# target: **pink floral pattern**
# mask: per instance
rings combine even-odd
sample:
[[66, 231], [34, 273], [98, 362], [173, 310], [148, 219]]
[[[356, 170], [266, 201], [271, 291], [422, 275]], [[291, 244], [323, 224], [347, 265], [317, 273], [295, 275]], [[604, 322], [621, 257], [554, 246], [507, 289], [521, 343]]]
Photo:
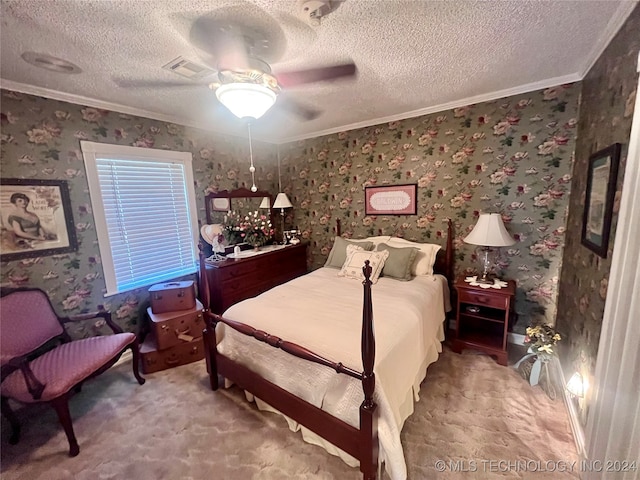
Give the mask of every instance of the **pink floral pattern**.
[[[76, 233], [79, 243], [79, 251], [69, 254], [34, 258], [2, 263], [1, 280], [4, 286], [38, 286], [49, 294], [58, 313], [62, 315], [94, 310], [101, 305], [113, 312], [115, 320], [126, 330], [135, 331], [148, 302], [147, 288], [104, 298], [105, 287], [93, 216], [79, 141], [84, 139], [98, 142], [189, 151], [193, 153], [199, 219], [204, 220], [204, 192], [252, 185], [248, 168], [248, 144], [246, 140], [128, 115], [2, 90], [1, 114], [2, 128], [1, 140], [2, 176], [8, 178], [61, 179], [68, 181]], [[254, 153], [257, 182], [261, 189], [277, 192], [275, 149], [272, 145], [254, 141]], [[80, 325], [69, 333], [78, 338], [100, 334], [102, 325]]]
[[[302, 237], [311, 241], [312, 265], [316, 267], [323, 264], [331, 247], [336, 220], [340, 219], [344, 236], [361, 237], [381, 234], [401, 236], [414, 241], [442, 243], [446, 232], [446, 219], [451, 218], [455, 223], [457, 258], [456, 269], [459, 274], [475, 272], [479, 265], [475, 248], [461, 241], [474, 226], [480, 212], [499, 212], [517, 242], [515, 246], [501, 250], [496, 262], [501, 274], [518, 282], [516, 305], [519, 330], [536, 321], [553, 324], [555, 320], [558, 278], [564, 244], [566, 213], [570, 191], [580, 85], [572, 84], [424, 116], [288, 144], [281, 149], [288, 180], [285, 187], [295, 207], [287, 219], [301, 229]], [[418, 216], [364, 216], [364, 186], [409, 183], [418, 184]]]

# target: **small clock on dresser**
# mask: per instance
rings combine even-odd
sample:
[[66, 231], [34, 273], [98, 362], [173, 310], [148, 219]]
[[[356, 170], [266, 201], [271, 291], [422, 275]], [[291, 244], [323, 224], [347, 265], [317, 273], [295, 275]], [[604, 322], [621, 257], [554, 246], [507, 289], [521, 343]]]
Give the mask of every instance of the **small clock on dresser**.
[[506, 286], [502, 288], [486, 288], [466, 282], [464, 277], [459, 277], [454, 285], [457, 293], [457, 306], [455, 338], [452, 345], [453, 351], [459, 353], [464, 349], [472, 349], [483, 352], [496, 358], [497, 362], [502, 365], [507, 365], [507, 341], [510, 318], [513, 314], [515, 291], [515, 282], [511, 280], [506, 281]]

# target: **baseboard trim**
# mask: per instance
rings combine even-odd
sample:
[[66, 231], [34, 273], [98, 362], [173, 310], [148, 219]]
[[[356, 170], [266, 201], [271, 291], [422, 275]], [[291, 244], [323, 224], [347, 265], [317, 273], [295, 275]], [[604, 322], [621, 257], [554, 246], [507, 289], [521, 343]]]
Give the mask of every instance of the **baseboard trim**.
[[560, 361], [556, 355], [552, 359], [552, 365], [557, 376], [560, 380], [565, 406], [568, 414], [573, 435], [578, 455], [582, 458], [586, 458], [585, 443], [585, 436], [583, 428], [579, 418], [579, 412], [571, 395], [566, 388], [567, 382]]

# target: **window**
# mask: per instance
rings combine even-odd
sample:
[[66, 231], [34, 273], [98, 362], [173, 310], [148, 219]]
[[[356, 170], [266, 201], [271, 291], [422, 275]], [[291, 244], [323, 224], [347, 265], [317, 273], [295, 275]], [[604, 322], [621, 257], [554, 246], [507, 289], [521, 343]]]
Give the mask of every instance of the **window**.
[[191, 153], [113, 145], [82, 141], [81, 146], [83, 153], [105, 278], [107, 296], [164, 281], [195, 272], [197, 268], [197, 222]]

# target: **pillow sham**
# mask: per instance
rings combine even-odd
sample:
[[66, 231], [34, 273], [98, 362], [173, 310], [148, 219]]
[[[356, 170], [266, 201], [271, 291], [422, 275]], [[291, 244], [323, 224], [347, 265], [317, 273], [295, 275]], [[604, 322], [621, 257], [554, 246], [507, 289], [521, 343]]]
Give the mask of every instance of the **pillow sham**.
[[403, 281], [409, 281], [413, 278], [411, 271], [414, 261], [419, 251], [419, 249], [415, 247], [403, 247], [401, 248], [393, 247], [385, 243], [380, 243], [375, 250], [380, 251], [385, 250], [389, 252], [389, 256], [385, 261], [381, 275]]
[[348, 240], [342, 237], [335, 237], [334, 243], [326, 262], [325, 267], [341, 269], [347, 257], [346, 249], [348, 245], [357, 245], [361, 247], [365, 250], [372, 250], [373, 247], [373, 243], [369, 241], [360, 241]]
[[350, 245], [346, 247], [347, 257], [338, 275], [353, 279], [364, 280], [364, 276], [362, 269], [366, 260], [369, 260], [372, 271], [370, 277], [372, 283], [376, 283], [383, 269], [385, 261], [389, 255], [389, 251], [364, 251], [361, 247], [354, 245]]
[[433, 268], [438, 251], [442, 248], [437, 244], [412, 242], [407, 240], [395, 237], [392, 237], [387, 243], [391, 246], [398, 248], [407, 247], [414, 247], [419, 249], [419, 250], [413, 263], [411, 271], [413, 276], [433, 275]]

